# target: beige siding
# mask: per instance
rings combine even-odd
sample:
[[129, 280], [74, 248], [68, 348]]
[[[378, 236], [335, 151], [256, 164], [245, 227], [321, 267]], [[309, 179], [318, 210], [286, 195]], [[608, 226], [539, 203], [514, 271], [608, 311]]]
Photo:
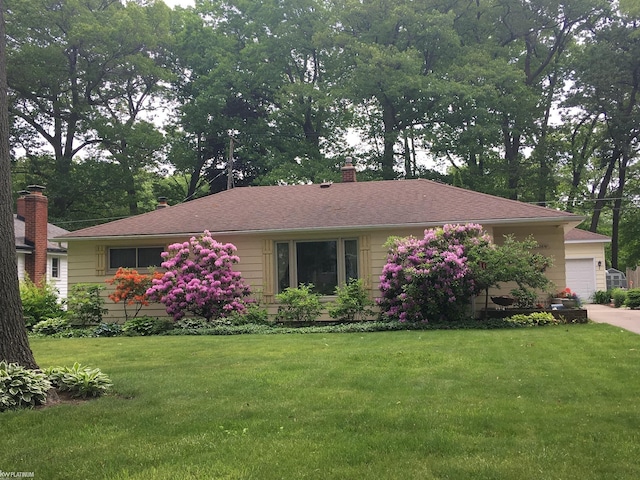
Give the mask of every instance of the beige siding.
[[[277, 308], [275, 301], [275, 269], [274, 246], [275, 241], [308, 240], [323, 240], [339, 238], [357, 238], [359, 246], [359, 263], [360, 275], [370, 290], [370, 295], [373, 300], [379, 296], [379, 277], [386, 262], [387, 250], [384, 245], [390, 236], [405, 237], [411, 235], [421, 238], [424, 234], [424, 228], [400, 228], [392, 230], [341, 231], [339, 235], [329, 232], [310, 233], [290, 235], [284, 234], [240, 235], [220, 236], [215, 239], [221, 242], [230, 242], [237, 246], [240, 262], [236, 268], [250, 286], [255, 298], [268, 308], [270, 314], [276, 314]], [[105, 298], [114, 289], [104, 282], [115, 273], [106, 269], [106, 256], [109, 247], [138, 246], [165, 246], [179, 240], [174, 238], [149, 241], [144, 239], [134, 240], [119, 240], [110, 242], [90, 240], [69, 242], [68, 248], [69, 268], [69, 286], [78, 283], [94, 283], [106, 285]], [[505, 234], [512, 233], [519, 239], [524, 239], [532, 233], [540, 244], [539, 252], [554, 259], [554, 266], [547, 270], [550, 278], [559, 288], [564, 288], [565, 277], [564, 262], [564, 244], [562, 227], [500, 227], [489, 231], [498, 243]], [[109, 309], [108, 321], [124, 321], [123, 307], [106, 299], [106, 305]], [[166, 316], [163, 306], [156, 304], [143, 309], [142, 314], [157, 316]], [[506, 286], [495, 293], [501, 294], [508, 293], [510, 287]], [[483, 305], [484, 299], [480, 297], [476, 302]], [[323, 301], [331, 301], [333, 297], [327, 297]]]
[[[605, 246], [605, 244], [601, 242], [590, 242], [586, 243], [572, 242], [567, 242], [565, 245], [566, 252], [565, 259], [593, 259], [595, 267], [596, 286], [596, 290], [606, 290]], [[601, 262], [601, 266], [598, 268], [598, 262]]]
[[[121, 303], [115, 305], [107, 296], [114, 291], [114, 287], [109, 285], [104, 282], [113, 276], [115, 272], [107, 268], [107, 251], [111, 247], [167, 246], [173, 243], [187, 241], [187, 236], [183, 239], [174, 238], [148, 241], [144, 239], [129, 240], [99, 241], [93, 240], [69, 242], [68, 248], [69, 270], [68, 268], [69, 288], [76, 283], [91, 283], [105, 285], [106, 289], [103, 293], [105, 300], [105, 306], [109, 311], [104, 320], [120, 322], [124, 321], [124, 309]], [[245, 281], [259, 292], [262, 287], [262, 251], [260, 241], [254, 238], [239, 236], [235, 237], [217, 237], [216, 240], [226, 243], [230, 242], [237, 246], [240, 262], [235, 268], [242, 273]], [[161, 316], [167, 316], [162, 304], [152, 304], [142, 308], [140, 315]]]
[[[532, 235], [540, 246], [534, 251], [552, 259], [553, 265], [544, 272], [552, 283], [550, 287], [552, 291], [563, 290], [566, 286], [564, 238], [564, 231], [562, 226], [526, 227], [498, 227], [494, 228], [492, 233], [494, 241], [497, 245], [503, 243], [505, 235], [513, 235], [515, 239], [521, 241]], [[494, 289], [490, 290], [490, 295], [509, 295], [510, 290], [517, 286], [513, 283], [502, 285], [500, 289]], [[549, 292], [538, 291], [538, 302], [545, 305], [549, 304]], [[480, 309], [484, 307], [484, 297], [480, 296], [477, 301], [477, 305]], [[489, 299], [489, 308], [495, 307]]]

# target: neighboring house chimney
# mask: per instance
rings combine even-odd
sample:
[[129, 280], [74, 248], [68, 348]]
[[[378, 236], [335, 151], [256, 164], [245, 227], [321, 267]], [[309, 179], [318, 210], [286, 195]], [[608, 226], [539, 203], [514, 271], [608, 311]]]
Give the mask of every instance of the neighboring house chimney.
[[18, 192], [19, 196], [17, 200], [17, 211], [16, 211], [18, 219], [24, 221], [25, 217], [25, 198], [29, 193], [28, 191], [24, 190]]
[[48, 234], [48, 198], [42, 194], [44, 187], [36, 185], [31, 185], [27, 187], [29, 194], [22, 197], [22, 200], [18, 199], [18, 215], [20, 215], [20, 202], [22, 201], [24, 209], [23, 215], [25, 224], [25, 242], [34, 248], [32, 254], [25, 256], [25, 270], [29, 277], [34, 283], [39, 284], [46, 281]]
[[167, 202], [167, 199], [168, 198], [160, 196], [162, 197], [158, 197], [157, 202], [156, 210], [166, 208], [169, 206]]
[[356, 182], [356, 170], [355, 166], [353, 166], [351, 157], [347, 157], [345, 160], [345, 165], [341, 168], [342, 176], [342, 183]]

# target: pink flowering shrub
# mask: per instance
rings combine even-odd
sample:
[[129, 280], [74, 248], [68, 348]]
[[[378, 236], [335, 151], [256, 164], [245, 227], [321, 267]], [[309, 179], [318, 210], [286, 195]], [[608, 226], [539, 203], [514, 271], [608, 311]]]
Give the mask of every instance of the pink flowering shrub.
[[245, 297], [250, 294], [250, 289], [244, 282], [240, 272], [233, 271], [232, 265], [238, 263], [239, 257], [235, 254], [236, 248], [232, 243], [222, 244], [213, 239], [207, 230], [201, 237], [192, 237], [188, 242], [172, 244], [162, 255], [164, 260], [161, 265], [166, 271], [161, 278], [153, 280], [152, 285], [146, 292], [150, 300], [163, 303], [168, 314], [172, 315], [175, 320], [180, 320], [187, 311], [210, 320], [214, 318], [225, 317], [234, 312], [244, 312], [246, 308]]
[[465, 312], [471, 296], [477, 293], [482, 288], [475, 282], [472, 266], [477, 264], [483, 250], [490, 248], [490, 239], [479, 224], [445, 225], [445, 227], [425, 230], [424, 239], [410, 238], [393, 239], [380, 280], [380, 289], [382, 296], [378, 300], [382, 315], [387, 318], [414, 322], [460, 318]]

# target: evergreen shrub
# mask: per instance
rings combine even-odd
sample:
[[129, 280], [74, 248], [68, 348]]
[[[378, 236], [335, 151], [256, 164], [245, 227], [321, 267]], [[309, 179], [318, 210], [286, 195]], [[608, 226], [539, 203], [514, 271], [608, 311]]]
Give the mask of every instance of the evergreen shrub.
[[623, 306], [625, 304], [627, 296], [627, 291], [623, 289], [619, 288], [617, 288], [612, 290], [611, 294], [611, 298], [613, 299], [614, 306], [615, 308], [619, 308]]
[[627, 291], [626, 296], [625, 305], [631, 309], [635, 309], [640, 308], [640, 288], [635, 288]]
[[100, 324], [108, 310], [104, 306], [105, 302], [100, 293], [106, 288], [102, 285], [96, 284], [82, 283], [73, 285], [70, 290], [67, 300], [67, 311], [70, 322], [75, 325], [85, 325]]
[[317, 320], [322, 310], [322, 307], [319, 299], [320, 295], [313, 292], [313, 284], [300, 284], [297, 288], [289, 287], [282, 292], [276, 295], [276, 299], [279, 304], [276, 320], [282, 322], [312, 322]]
[[362, 279], [350, 279], [348, 283], [343, 286], [337, 287], [335, 292], [337, 299], [328, 308], [328, 312], [331, 317], [338, 320], [351, 322], [358, 320], [363, 320], [373, 315], [374, 313], [372, 308], [374, 303], [369, 297], [368, 293], [364, 287]]

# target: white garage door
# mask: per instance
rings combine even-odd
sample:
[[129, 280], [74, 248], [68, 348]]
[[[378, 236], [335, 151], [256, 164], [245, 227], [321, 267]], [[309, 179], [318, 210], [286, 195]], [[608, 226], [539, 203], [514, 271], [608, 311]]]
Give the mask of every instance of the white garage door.
[[590, 302], [592, 296], [596, 289], [596, 284], [594, 260], [590, 258], [588, 259], [566, 259], [566, 276], [567, 286], [579, 296], [583, 303]]

